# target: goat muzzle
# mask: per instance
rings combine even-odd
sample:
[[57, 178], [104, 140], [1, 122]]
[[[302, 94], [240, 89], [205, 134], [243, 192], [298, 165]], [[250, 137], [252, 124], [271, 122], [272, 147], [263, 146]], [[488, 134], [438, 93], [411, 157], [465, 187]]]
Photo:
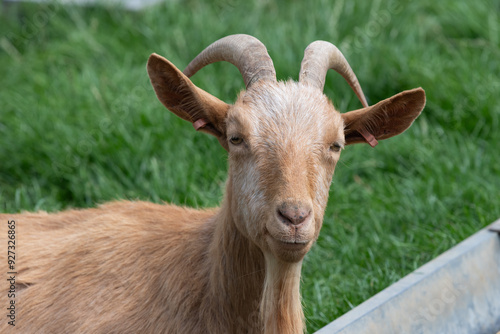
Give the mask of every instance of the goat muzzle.
[[289, 224], [293, 225], [297, 228], [311, 220], [311, 213], [312, 211], [310, 205], [305, 205], [300, 202], [283, 202], [278, 208], [278, 217], [281, 222], [288, 225]]

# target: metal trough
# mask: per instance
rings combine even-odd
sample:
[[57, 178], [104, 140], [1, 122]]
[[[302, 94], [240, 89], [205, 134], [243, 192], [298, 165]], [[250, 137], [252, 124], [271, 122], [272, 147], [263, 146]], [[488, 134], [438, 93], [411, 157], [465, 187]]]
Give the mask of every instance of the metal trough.
[[318, 331], [317, 334], [382, 334], [401, 333], [472, 334], [478, 333], [491, 334], [500, 333], [500, 219], [478, 232], [387, 288]]

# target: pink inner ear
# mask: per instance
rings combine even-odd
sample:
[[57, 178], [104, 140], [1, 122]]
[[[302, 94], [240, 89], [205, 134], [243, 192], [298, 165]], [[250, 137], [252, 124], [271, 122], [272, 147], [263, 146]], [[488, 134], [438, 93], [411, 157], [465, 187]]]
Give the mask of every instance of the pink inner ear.
[[200, 128], [201, 128], [205, 127], [208, 123], [205, 119], [201, 118], [194, 122], [193, 121], [193, 126], [197, 132]]
[[377, 139], [375, 138], [373, 134], [372, 134], [367, 130], [363, 127], [360, 128], [356, 130], [364, 137], [364, 138], [371, 147], [375, 147], [378, 143]]

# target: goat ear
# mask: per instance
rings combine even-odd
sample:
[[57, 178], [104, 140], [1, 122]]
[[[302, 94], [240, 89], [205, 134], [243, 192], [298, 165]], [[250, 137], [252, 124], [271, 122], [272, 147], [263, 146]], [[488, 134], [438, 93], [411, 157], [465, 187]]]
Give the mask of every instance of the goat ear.
[[372, 106], [352, 111], [342, 114], [345, 126], [344, 130], [346, 145], [367, 142], [373, 147], [381, 140], [400, 134], [410, 127], [414, 120], [419, 116], [425, 105], [425, 93], [422, 87], [402, 92]]
[[163, 105], [179, 117], [192, 123], [196, 130], [200, 130], [213, 135], [218, 138], [222, 146], [227, 150], [227, 145], [225, 123], [227, 112], [230, 106], [224, 102], [193, 84], [191, 80], [185, 75], [168, 60], [156, 54], [152, 54], [149, 58], [147, 65], [147, 69], [149, 77], [158, 98]]

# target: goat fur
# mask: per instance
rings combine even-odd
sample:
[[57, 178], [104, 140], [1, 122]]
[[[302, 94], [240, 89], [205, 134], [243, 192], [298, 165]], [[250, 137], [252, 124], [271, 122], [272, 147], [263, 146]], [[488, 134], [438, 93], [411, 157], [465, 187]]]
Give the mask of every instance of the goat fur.
[[[113, 202], [89, 209], [71, 210], [50, 214], [43, 212], [0, 215], [2, 244], [6, 245], [7, 222], [14, 220], [16, 227], [16, 330], [22, 333], [302, 333], [305, 327], [300, 295], [300, 274], [303, 258], [319, 235], [332, 177], [340, 152], [330, 150], [332, 142], [344, 145], [361, 141], [355, 129], [366, 126], [380, 139], [404, 131], [419, 114], [425, 102], [424, 90], [418, 89], [401, 93], [381, 104], [340, 115], [322, 92], [313, 87], [294, 82], [259, 82], [240, 94], [234, 105], [230, 106], [198, 88], [165, 58], [151, 56], [148, 69], [160, 101], [184, 119], [192, 121], [199, 117], [205, 117], [217, 131], [213, 133], [229, 152], [229, 171], [224, 198], [219, 208], [198, 210], [166, 204], [126, 201]], [[277, 212], [280, 207], [303, 206], [311, 212], [304, 224], [293, 225]], [[0, 305], [9, 305], [7, 280], [2, 279]], [[0, 324], [0, 331], [4, 333], [10, 327], [5, 319]], [[232, 144], [235, 135], [244, 138], [243, 144]], [[0, 263], [6, 264], [6, 252], [0, 252]], [[344, 132], [353, 138], [351, 143]]]

